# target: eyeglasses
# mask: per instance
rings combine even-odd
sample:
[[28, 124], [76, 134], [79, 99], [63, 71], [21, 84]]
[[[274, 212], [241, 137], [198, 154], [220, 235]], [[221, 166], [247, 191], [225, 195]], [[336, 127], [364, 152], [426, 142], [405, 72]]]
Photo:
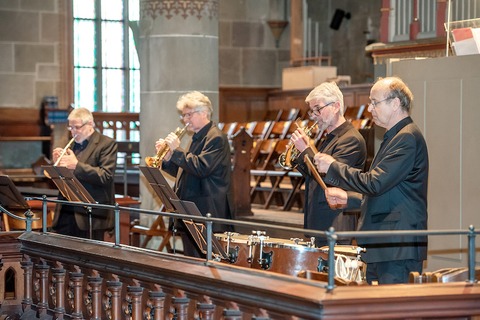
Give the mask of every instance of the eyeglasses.
[[308, 112], [309, 116], [320, 115], [321, 110], [322, 110], [327, 107], [335, 103], [337, 101], [334, 101], [329, 103], [322, 106], [316, 105], [309, 111]]
[[84, 127], [84, 126], [89, 123], [87, 122], [79, 126], [69, 126], [66, 128], [70, 131], [75, 130], [77, 131]]
[[396, 98], [394, 97], [389, 97], [385, 99], [380, 101], [371, 101], [368, 105], [372, 107], [372, 108], [376, 108], [377, 105], [385, 101], [390, 100]]
[[197, 110], [190, 112], [180, 115], [180, 119], [189, 118], [195, 113], [200, 112], [200, 110]]

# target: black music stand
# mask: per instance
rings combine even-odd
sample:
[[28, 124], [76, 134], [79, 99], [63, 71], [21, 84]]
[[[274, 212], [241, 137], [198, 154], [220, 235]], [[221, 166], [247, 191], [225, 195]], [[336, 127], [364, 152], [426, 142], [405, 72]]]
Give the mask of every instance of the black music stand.
[[[190, 232], [201, 252], [205, 254], [207, 253], [207, 240], [206, 228], [203, 223], [197, 223], [192, 220], [188, 220], [184, 219], [183, 221]], [[202, 217], [203, 216], [194, 202], [176, 199], [171, 199], [171, 201], [174, 206], [179, 214], [198, 216]], [[212, 237], [212, 253], [218, 256], [222, 259], [228, 259], [228, 256], [219, 242], [217, 238]]]
[[154, 167], [139, 166], [140, 170], [144, 175], [148, 182], [162, 202], [167, 212], [175, 212], [175, 208], [170, 200], [173, 199], [179, 199], [159, 169]]
[[[0, 175], [0, 210], [8, 215], [8, 216], [15, 217], [15, 215], [5, 209], [8, 208], [11, 210], [25, 210], [25, 212], [30, 212], [30, 207], [26, 201], [9, 177], [5, 175]], [[28, 224], [26, 229], [28, 232]]]
[[[140, 169], [149, 183], [161, 200], [167, 212], [191, 215], [202, 216], [197, 206], [192, 202], [180, 200], [168, 183], [159, 168], [143, 166], [139, 166]], [[207, 253], [206, 246], [206, 227], [201, 223], [196, 223], [192, 220], [188, 219], [182, 219], [182, 221], [194, 240], [201, 252], [205, 254]], [[226, 259], [227, 257], [216, 237], [213, 241], [212, 251], [216, 254]]]
[[[73, 171], [65, 167], [53, 166], [42, 166], [47, 172], [49, 176], [54, 183], [65, 198], [72, 202], [78, 202], [95, 204], [97, 203], [85, 188], [75, 176], [74, 177]], [[92, 209], [89, 207], [85, 207], [86, 212], [88, 213], [89, 223], [89, 238], [92, 239], [93, 232], [92, 227]]]

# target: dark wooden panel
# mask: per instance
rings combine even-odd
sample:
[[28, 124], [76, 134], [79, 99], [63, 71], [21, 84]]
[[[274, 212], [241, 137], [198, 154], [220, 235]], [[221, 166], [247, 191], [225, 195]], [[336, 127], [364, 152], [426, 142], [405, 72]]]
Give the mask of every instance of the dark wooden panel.
[[10, 108], [0, 108], [0, 136], [5, 137], [17, 137], [38, 136], [43, 135], [44, 128], [43, 119], [41, 119], [40, 110], [31, 108]]
[[219, 93], [219, 122], [246, 122], [263, 119], [267, 113], [268, 107], [268, 94], [271, 89], [265, 88], [220, 88]]

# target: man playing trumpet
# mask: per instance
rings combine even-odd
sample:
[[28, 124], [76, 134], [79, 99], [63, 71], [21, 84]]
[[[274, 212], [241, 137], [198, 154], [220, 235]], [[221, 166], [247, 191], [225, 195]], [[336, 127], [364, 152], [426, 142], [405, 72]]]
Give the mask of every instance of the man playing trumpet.
[[[334, 82], [325, 82], [313, 89], [305, 99], [309, 107], [309, 115], [312, 120], [316, 120], [319, 126], [320, 132], [326, 131], [327, 135], [318, 148], [320, 152], [331, 155], [338, 161], [360, 169], [364, 168], [367, 154], [365, 141], [361, 134], [344, 117], [344, 110], [343, 94]], [[301, 154], [296, 160], [298, 170], [305, 178], [304, 228], [325, 231], [332, 226], [338, 231], [355, 230], [355, 219], [353, 215], [344, 214], [341, 209], [332, 209], [326, 201], [325, 192], [312, 175], [304, 160], [305, 155], [314, 158], [314, 152], [310, 146], [310, 140], [301, 127], [292, 134], [291, 141]], [[328, 245], [325, 237], [316, 237], [315, 242], [317, 247]]]
[[[340, 162], [328, 155], [320, 152], [315, 155], [315, 163], [319, 172], [325, 173], [325, 181], [331, 185], [325, 192], [328, 201], [334, 205], [339, 204], [361, 203], [361, 214], [358, 227], [358, 231], [423, 230], [427, 229], [428, 214], [427, 209], [427, 201], [429, 162], [427, 146], [421, 131], [410, 116], [414, 97], [408, 86], [398, 77], [379, 78], [371, 88], [368, 110], [372, 115], [375, 125], [386, 129], [382, 142], [369, 169], [365, 173]], [[366, 254], [362, 256], [367, 264], [366, 279], [368, 283], [378, 282], [380, 284], [407, 283], [411, 272], [423, 273], [423, 261], [427, 259], [428, 236], [394, 235], [386, 237], [377, 237], [373, 236], [358, 238], [358, 244], [366, 247]]]
[[[155, 144], [157, 152], [168, 145], [169, 149], [163, 158], [161, 169], [176, 178], [174, 189], [180, 199], [194, 202], [204, 216], [209, 213], [218, 218], [231, 218], [231, 204], [233, 204], [231, 196], [231, 156], [228, 138], [211, 120], [213, 110], [212, 105], [208, 97], [197, 91], [192, 91], [180, 97], [176, 106], [181, 113], [180, 117], [189, 131], [193, 132], [192, 141], [187, 151], [180, 147], [180, 139], [175, 132], [170, 133], [165, 139], [159, 139]], [[178, 225], [178, 230], [182, 237], [185, 255], [194, 256], [200, 256], [192, 238], [182, 225]], [[214, 232], [225, 232], [225, 226], [213, 225]]]
[[[117, 158], [117, 145], [116, 141], [100, 133], [94, 129], [94, 121], [92, 113], [87, 108], [76, 108], [68, 115], [68, 129], [74, 138], [74, 144], [72, 148], [54, 148], [52, 157], [55, 165], [65, 167], [72, 170], [74, 175], [96, 201], [101, 204], [108, 204], [113, 205], [115, 201], [114, 190], [114, 176]], [[58, 204], [56, 209], [52, 226], [55, 232], [67, 235], [88, 238], [90, 229], [89, 218], [83, 207], [63, 205]], [[92, 238], [96, 240], [103, 240], [104, 232], [114, 227], [113, 211], [101, 209], [92, 209]], [[60, 200], [65, 200], [61, 194]]]

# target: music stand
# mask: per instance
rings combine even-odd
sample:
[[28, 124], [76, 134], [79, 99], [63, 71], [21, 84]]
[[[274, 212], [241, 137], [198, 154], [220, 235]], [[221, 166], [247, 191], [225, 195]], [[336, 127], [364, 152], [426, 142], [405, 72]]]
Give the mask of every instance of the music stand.
[[[5, 175], [0, 175], [0, 207], [1, 211], [7, 214], [8, 216], [15, 217], [15, 215], [5, 209], [8, 208], [11, 210], [25, 210], [25, 212], [30, 211], [30, 207], [26, 201], [9, 177]], [[5, 221], [3, 222], [7, 224], [9, 222]], [[28, 225], [26, 229], [28, 230]]]
[[[95, 204], [97, 203], [85, 188], [75, 176], [74, 177], [73, 171], [65, 167], [53, 166], [42, 166], [47, 172], [49, 176], [54, 183], [65, 198], [72, 202], [78, 202]], [[91, 240], [93, 233], [92, 226], [92, 211], [90, 207], [86, 207], [89, 219], [89, 234]]]
[[[197, 223], [192, 220], [184, 220], [183, 221], [189, 230], [202, 253], [207, 254], [207, 240], [206, 228], [203, 223]], [[194, 202], [176, 199], [171, 199], [172, 203], [177, 210], [177, 213], [202, 217], [203, 216]], [[219, 256], [223, 259], [228, 259], [228, 256], [219, 242], [217, 238], [212, 237], [212, 253]]]
[[159, 169], [154, 167], [138, 166], [151, 186], [164, 205], [167, 212], [175, 212], [175, 208], [170, 200], [173, 199], [179, 199]]
[[[184, 201], [180, 200], [168, 183], [159, 168], [143, 166], [138, 166], [151, 186], [161, 200], [167, 212], [192, 215], [202, 216], [197, 206], [192, 202]], [[189, 232], [192, 236], [199, 249], [202, 253], [206, 254], [206, 247], [205, 226], [188, 219], [182, 219], [182, 221]], [[214, 240], [214, 252], [226, 258], [226, 255], [216, 238]]]

